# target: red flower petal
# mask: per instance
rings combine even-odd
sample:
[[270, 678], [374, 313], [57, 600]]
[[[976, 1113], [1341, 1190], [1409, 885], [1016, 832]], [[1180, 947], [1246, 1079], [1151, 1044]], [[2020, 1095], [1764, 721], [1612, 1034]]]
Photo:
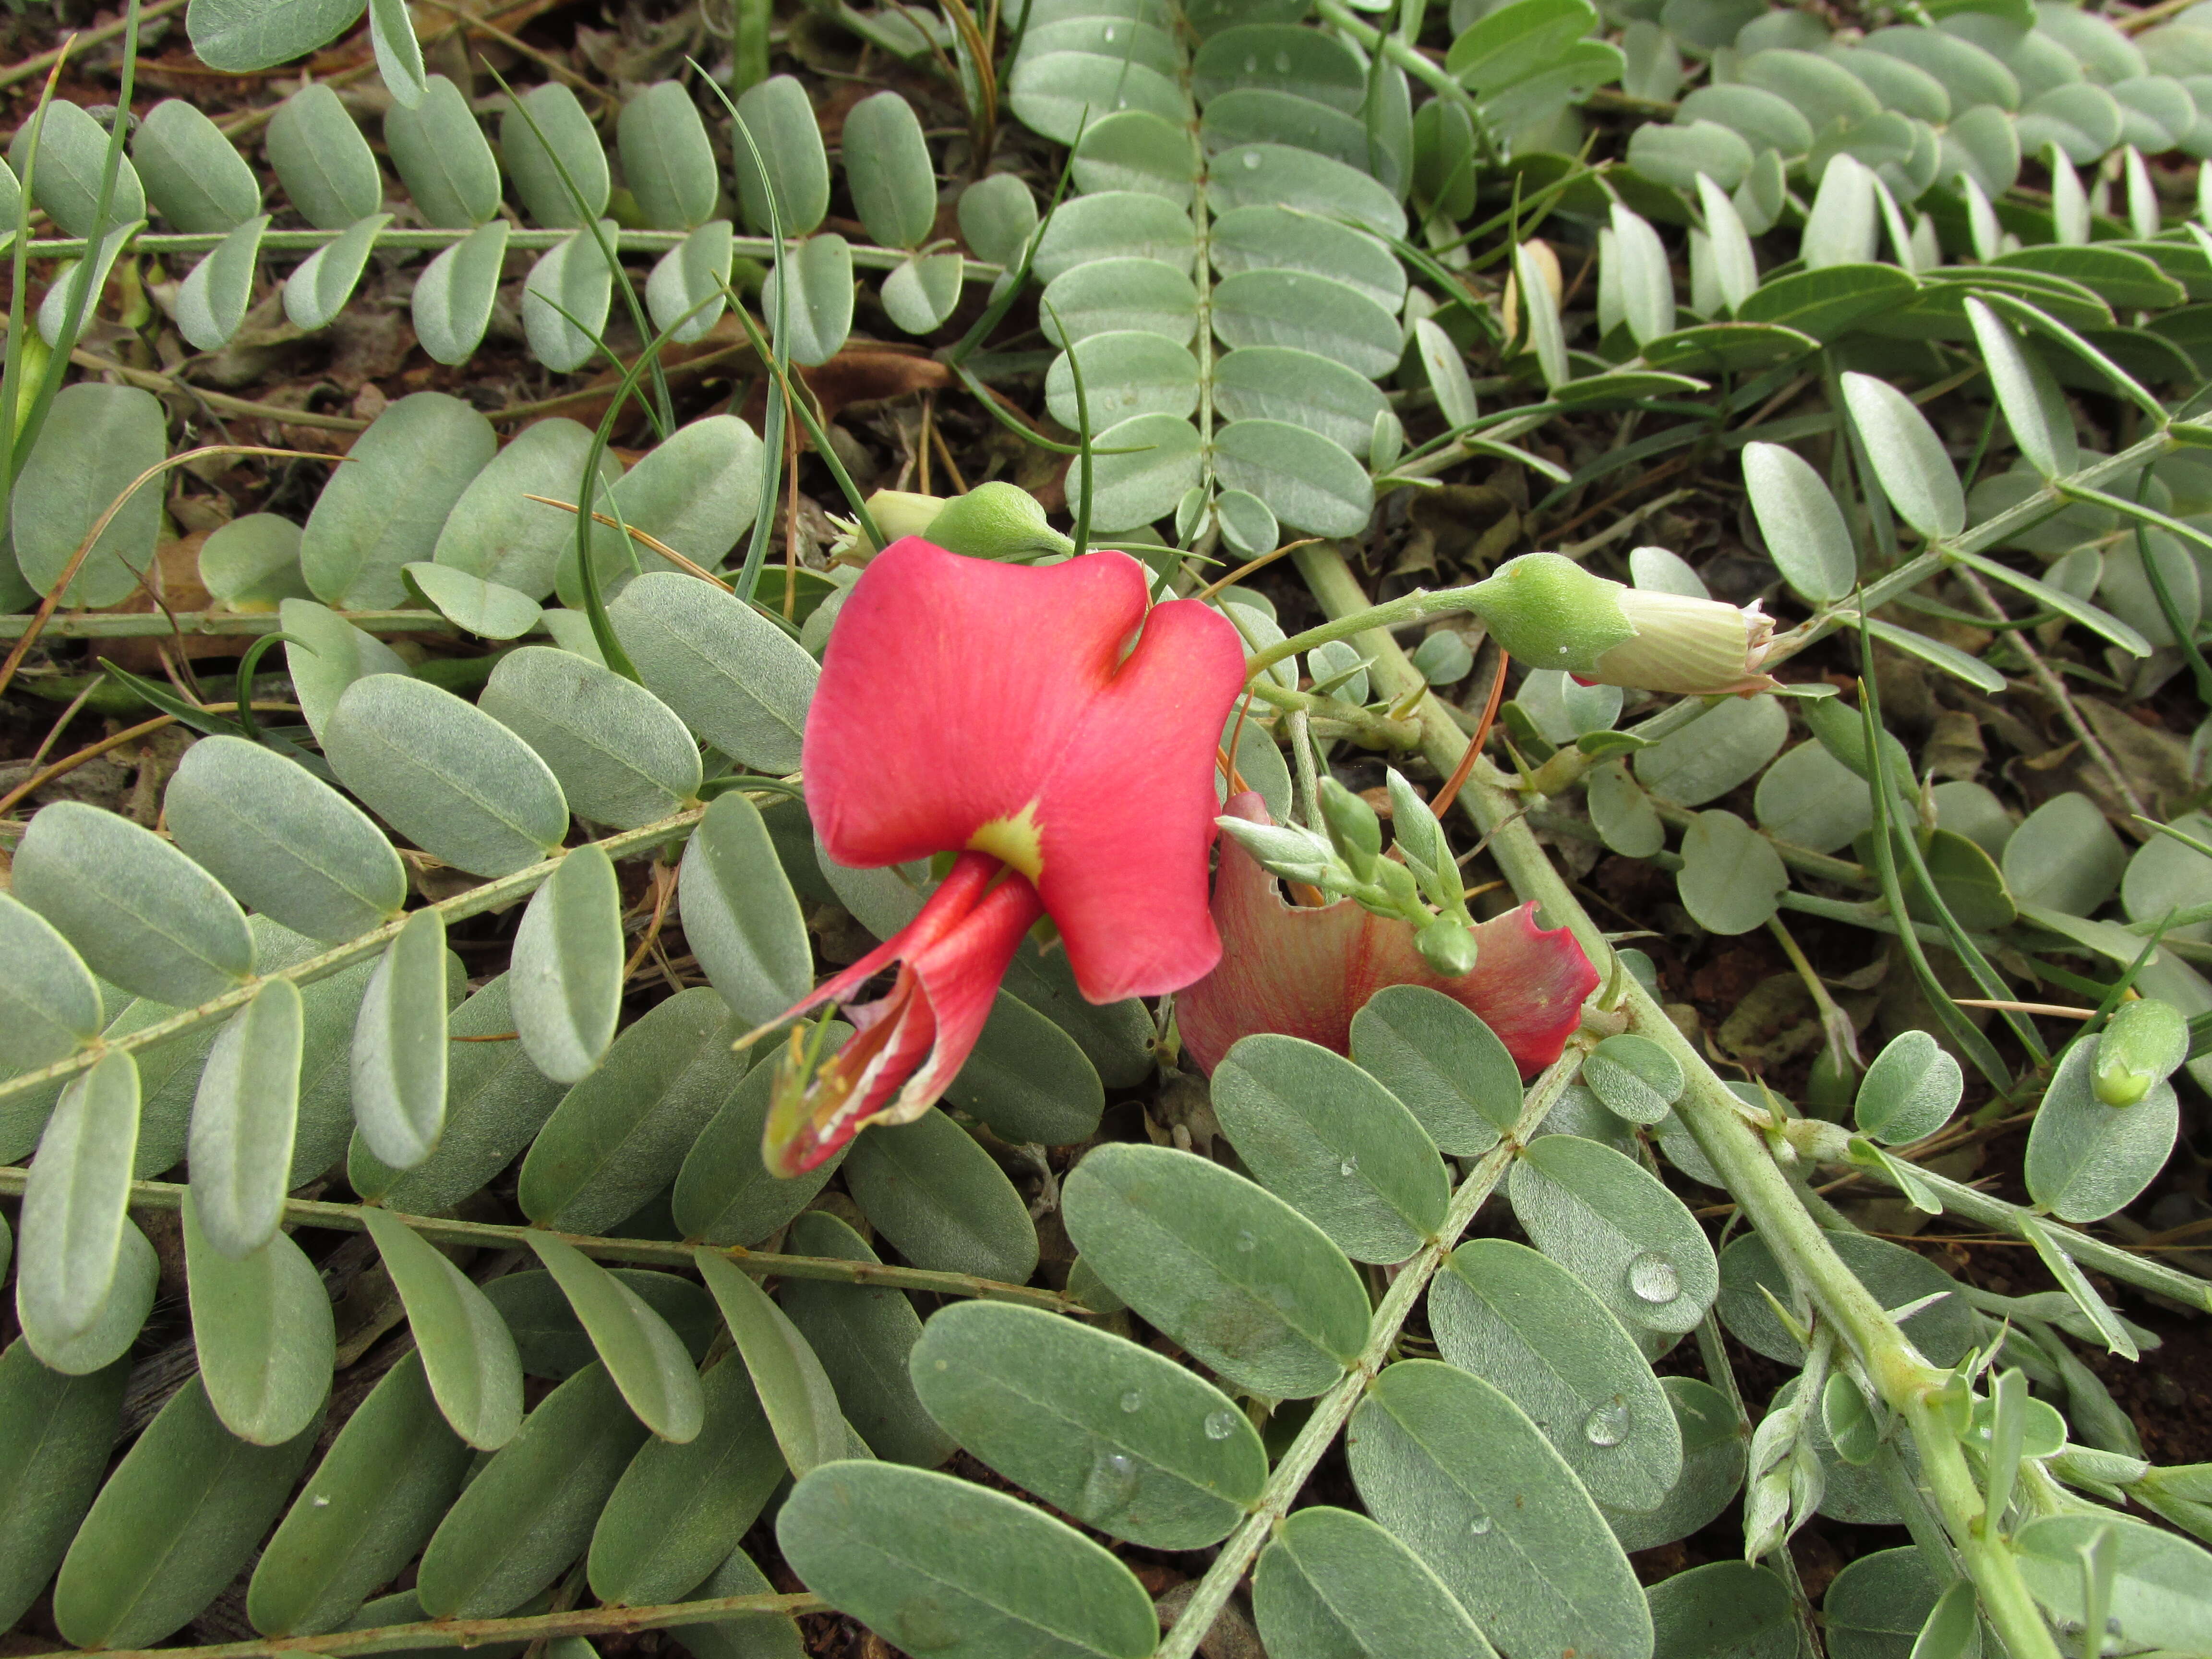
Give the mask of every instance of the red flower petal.
[[[1060, 928], [1080, 989], [1095, 1002], [1176, 988], [1206, 971], [1219, 954], [1205, 900], [1204, 854], [1213, 836], [1211, 756], [1243, 675], [1243, 646], [1227, 622], [1194, 601], [1172, 601], [1147, 610], [1146, 571], [1125, 554], [1101, 553], [1040, 568], [964, 558], [909, 537], [873, 560], [841, 611], [809, 718], [803, 757], [810, 812], [830, 856], [850, 866], [883, 866], [974, 845], [1006, 858], [1030, 878]], [[994, 836], [988, 827], [1020, 821], [1034, 827], [1033, 856], [1023, 849], [1024, 831]]]
[[[818, 1166], [871, 1121], [909, 1122], [933, 1104], [965, 1063], [990, 1013], [999, 985], [1014, 951], [1042, 909], [1031, 884], [986, 854], [963, 854], [913, 923], [884, 945], [818, 988], [792, 1012], [848, 996], [892, 961], [899, 963], [898, 977], [883, 999], [845, 1009], [856, 1034], [809, 1077], [789, 1060], [778, 1075], [763, 1138], [763, 1158], [772, 1172], [792, 1176]], [[795, 1033], [794, 1055], [805, 1038]]]
[[[1418, 952], [1410, 923], [1376, 915], [1348, 899], [1318, 907], [1293, 907], [1282, 901], [1274, 879], [1233, 841], [1224, 838], [1212, 907], [1224, 951], [1219, 967], [1178, 998], [1178, 1019], [1185, 1052], [1209, 1074], [1237, 1040], [1259, 1032], [1276, 1032], [1302, 1037], [1342, 1053], [1349, 1052], [1352, 1018], [1377, 990], [1394, 984], [1420, 984], [1450, 994], [1491, 1025], [1528, 1078], [1555, 1061], [1580, 1022], [1582, 1004], [1598, 985], [1599, 975], [1568, 929], [1536, 927], [1533, 902], [1477, 927], [1478, 965], [1456, 979], [1437, 974]], [[1224, 810], [1255, 823], [1270, 822], [1259, 795], [1248, 792], [1231, 799]]]

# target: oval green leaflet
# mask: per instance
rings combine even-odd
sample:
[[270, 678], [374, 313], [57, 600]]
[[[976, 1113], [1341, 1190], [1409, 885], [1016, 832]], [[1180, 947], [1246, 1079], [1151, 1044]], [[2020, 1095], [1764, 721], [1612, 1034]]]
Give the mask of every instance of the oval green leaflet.
[[1356, 1273], [1325, 1233], [1280, 1200], [1217, 1164], [1171, 1149], [1117, 1144], [1095, 1149], [1068, 1177], [1062, 1190], [1067, 1231], [1094, 1273], [1130, 1306], [1233, 1383], [1284, 1399], [1319, 1395], [1355, 1358], [1366, 1336], [1370, 1304]]
[[522, 1419], [522, 1374], [514, 1337], [484, 1293], [444, 1255], [398, 1218], [370, 1206], [362, 1211], [364, 1221], [405, 1308], [428, 1388], [446, 1420], [465, 1443], [481, 1450], [495, 1450], [514, 1437]]
[[1261, 1494], [1267, 1462], [1257, 1433], [1235, 1402], [1190, 1371], [1124, 1339], [1042, 1311], [973, 1301], [946, 1307], [930, 1319], [908, 1363], [923, 1405], [964, 1447], [1008, 1479], [1085, 1523], [1134, 1542], [1166, 1549], [1200, 1548], [1225, 1536]]
[[[1125, 1565], [1073, 1528], [1007, 1496], [941, 1474], [886, 1463], [842, 1462], [819, 1467], [803, 1477], [777, 1517], [777, 1538], [787, 1559], [812, 1590], [911, 1652], [953, 1648], [979, 1655], [1086, 1654], [1106, 1659], [1143, 1659], [1157, 1644], [1159, 1631], [1150, 1598]], [[976, 1536], [990, 1537], [990, 1549], [974, 1548]]]

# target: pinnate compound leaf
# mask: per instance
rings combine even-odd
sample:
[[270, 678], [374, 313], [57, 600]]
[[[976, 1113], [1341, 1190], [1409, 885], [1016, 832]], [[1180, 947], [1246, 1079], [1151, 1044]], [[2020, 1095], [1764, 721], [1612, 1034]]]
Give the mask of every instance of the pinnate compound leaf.
[[53, 1613], [64, 1638], [80, 1647], [137, 1648], [161, 1642], [202, 1612], [243, 1567], [279, 1512], [313, 1449], [321, 1425], [319, 1410], [290, 1440], [276, 1445], [254, 1445], [226, 1430], [198, 1376], [192, 1376], [165, 1405], [111, 1474], [72, 1543], [53, 1588]]
[[263, 982], [249, 1002], [225, 1024], [208, 1053], [192, 1106], [190, 1141], [191, 1185], [195, 1215], [209, 1243], [222, 1255], [239, 1261], [258, 1252], [275, 1237], [289, 1187], [299, 1105], [305, 1023], [302, 994], [290, 980], [273, 977]]
[[1654, 1650], [1650, 1614], [1627, 1559], [1571, 1471], [1534, 1425], [1495, 1387], [1446, 1364], [1414, 1359], [1387, 1367], [1353, 1416], [1346, 1434], [1351, 1474], [1371, 1515], [1414, 1551], [1507, 1655], [1535, 1655], [1569, 1648], [1647, 1659]]
[[58, 801], [39, 811], [15, 851], [12, 873], [14, 896], [52, 922], [100, 976], [138, 995], [186, 1008], [223, 994], [254, 970], [253, 946], [243, 913], [212, 875], [171, 844], [116, 813], [75, 801]]
[[194, 743], [170, 781], [165, 798], [166, 823], [178, 846], [216, 877], [240, 902], [301, 934], [334, 943], [349, 939], [398, 915], [408, 893], [404, 868], [387, 838], [357, 807], [302, 768], [261, 744], [217, 734]]
[[1357, 1512], [1317, 1504], [1299, 1510], [1282, 1522], [1254, 1569], [1253, 1606], [1259, 1632], [1272, 1659], [1393, 1659], [1413, 1653], [1463, 1656], [1463, 1659], [1491, 1659], [1494, 1650], [1457, 1601], [1421, 1560], [1389, 1532]]
[[1263, 1033], [1240, 1040], [1214, 1070], [1212, 1099], [1224, 1131], [1254, 1177], [1314, 1220], [1354, 1260], [1386, 1263], [1407, 1260], [1441, 1226], [1449, 1196], [1449, 1179], [1435, 1146], [1412, 1113], [1375, 1079], [1341, 1055], [1299, 1038]]
[[246, 1613], [256, 1630], [269, 1637], [315, 1635], [341, 1626], [375, 1588], [389, 1581], [420, 1550], [464, 1484], [471, 1460], [471, 1448], [448, 1429], [440, 1413], [419, 1352], [404, 1356], [355, 1410], [269, 1541], [247, 1587]]
[[629, 1286], [561, 1237], [532, 1233], [529, 1243], [561, 1287], [623, 1395], [643, 1423], [663, 1440], [682, 1444], [697, 1437], [704, 1421], [704, 1400], [690, 1355], [670, 1326]]
[[124, 1392], [130, 1368], [118, 1361], [87, 1376], [70, 1376], [40, 1363], [28, 1341], [16, 1340], [0, 1354], [0, 1617], [19, 1618], [52, 1577], [100, 1486], [121, 1420]]
[[908, 1651], [950, 1653], [974, 1659], [1139, 1659], [1152, 1652], [1160, 1633], [1150, 1597], [1125, 1565], [1070, 1527], [1003, 1494], [941, 1474], [887, 1463], [838, 1462], [812, 1470], [804, 1476], [778, 1516], [777, 1537], [786, 1559], [811, 1589]]
[[1267, 1459], [1256, 1431], [1232, 1400], [1187, 1370], [1123, 1338], [1043, 1312], [1003, 1304], [973, 1302], [948, 1306], [929, 1320], [908, 1363], [923, 1405], [970, 1452], [1010, 1480], [1086, 1524], [1149, 1547], [1191, 1550], [1219, 1541], [1238, 1522], [1265, 1483]]
[[1492, 1383], [1528, 1413], [1598, 1502], [1625, 1511], [1649, 1510], [1662, 1502], [1683, 1471], [1680, 1439], [1674, 1415], [1647, 1362], [1608, 1310], [1573, 1274], [1533, 1249], [1498, 1238], [1462, 1244], [1431, 1284], [1428, 1299], [1431, 1328], [1444, 1360]]
[[522, 1373], [514, 1337], [485, 1294], [443, 1254], [394, 1215], [370, 1206], [362, 1217], [404, 1304], [430, 1391], [453, 1431], [470, 1446], [494, 1451], [512, 1439], [521, 1425]]
[[800, 1477], [818, 1467], [848, 1455], [848, 1434], [834, 1387], [817, 1356], [787, 1317], [752, 1279], [718, 1252], [702, 1249], [694, 1256], [742, 1358], [786, 1464]]
[[[638, 1452], [616, 1487], [592, 1534], [588, 1569], [592, 1594], [611, 1604], [649, 1605], [681, 1600], [737, 1547], [787, 1470], [748, 1372], [738, 1357], [730, 1354], [701, 1378], [706, 1411], [701, 1433], [684, 1444], [650, 1439]], [[741, 1592], [698, 1591], [698, 1595]]]
[[1069, 1176], [1062, 1192], [1069, 1234], [1097, 1277], [1138, 1312], [1235, 1385], [1283, 1398], [1308, 1398], [1326, 1389], [1357, 1356], [1366, 1335], [1370, 1304], [1355, 1272], [1326, 1234], [1278, 1198], [1216, 1164], [1171, 1149], [1117, 1143], [1096, 1149]]
[[1040, 1249], [1036, 1226], [1021, 1196], [989, 1153], [943, 1111], [933, 1109], [911, 1123], [872, 1128], [854, 1140], [843, 1168], [848, 1188], [877, 1230], [914, 1265], [1016, 1284], [1025, 1282], [1036, 1266]]
[[585, 1549], [598, 1517], [647, 1433], [602, 1363], [578, 1370], [537, 1405], [517, 1435], [491, 1457], [447, 1513], [422, 1554], [416, 1591], [425, 1616], [441, 1618], [496, 1617], [511, 1611], [552, 1583]]
[[425, 1161], [437, 1147], [444, 1126], [448, 1093], [446, 933], [442, 915], [435, 908], [416, 911], [387, 945], [364, 993], [355, 1030], [351, 1067], [354, 1107], [362, 1139], [379, 1160], [393, 1169], [409, 1170]]
[[1583, 1280], [1629, 1329], [1672, 1334], [1690, 1329], [1711, 1304], [1719, 1287], [1717, 1264], [1705, 1233], [1679, 1199], [1639, 1164], [1609, 1147], [1572, 1135], [1547, 1134], [1531, 1143], [1513, 1167], [1508, 1186], [1515, 1213], [1535, 1246]]
[[531, 900], [516, 934], [508, 978], [510, 1000], [522, 1045], [538, 1070], [555, 1080], [574, 1082], [595, 1069], [613, 1038], [621, 1010], [625, 953], [619, 889], [614, 866], [602, 848], [590, 844], [571, 850]]
[[0, 894], [0, 959], [6, 966], [0, 976], [0, 1065], [19, 1072], [47, 1064], [99, 1035], [104, 1022], [103, 1000], [94, 977], [64, 936], [48, 921], [9, 895]]
[[345, 689], [322, 733], [325, 754], [342, 781], [389, 823], [423, 849], [467, 872], [492, 879], [541, 861], [559, 848], [568, 827], [568, 805], [550, 768], [523, 738], [474, 705], [422, 681], [387, 674], [371, 674]]

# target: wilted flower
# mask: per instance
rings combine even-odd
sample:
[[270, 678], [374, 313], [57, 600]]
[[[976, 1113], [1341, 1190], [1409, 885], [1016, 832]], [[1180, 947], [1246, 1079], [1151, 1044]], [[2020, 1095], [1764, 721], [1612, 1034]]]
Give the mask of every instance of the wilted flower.
[[[1292, 907], [1282, 900], [1274, 880], [1235, 838], [1223, 839], [1212, 909], [1223, 943], [1220, 965], [1178, 998], [1178, 1018], [1185, 1053], [1209, 1073], [1239, 1039], [1259, 1032], [1283, 1032], [1346, 1053], [1352, 1017], [1377, 990], [1397, 983], [1426, 986], [1454, 997], [1492, 1026], [1527, 1077], [1554, 1062], [1581, 1022], [1581, 1005], [1597, 986], [1599, 974], [1567, 928], [1540, 929], [1530, 904], [1474, 927], [1475, 966], [1456, 976], [1437, 971], [1417, 945], [1415, 927], [1406, 920], [1380, 915], [1348, 898], [1317, 907]], [[1259, 795], [1246, 792], [1227, 803], [1226, 812], [1260, 824], [1269, 818]]]
[[1244, 672], [1235, 629], [1205, 605], [1181, 599], [1149, 607], [1145, 568], [1121, 553], [1097, 553], [1042, 568], [966, 558], [911, 537], [878, 555], [852, 588], [830, 637], [802, 750], [807, 803], [824, 851], [846, 866], [881, 866], [957, 852], [952, 872], [908, 927], [813, 992], [784, 1018], [850, 997], [886, 967], [899, 969], [888, 994], [845, 1010], [856, 1035], [817, 1069], [800, 1039], [777, 1082], [763, 1145], [769, 1167], [787, 1176], [817, 1165], [870, 1121], [907, 1122], [924, 1113], [957, 1073], [988, 1018], [1000, 978], [1024, 932], [1042, 915], [1055, 921], [1079, 988], [1098, 1004], [1176, 989], [1207, 973], [1221, 952], [1206, 902], [1207, 850], [1214, 836], [1213, 757]]
[[1628, 586], [1599, 577], [1558, 553], [1539, 552], [1511, 560], [1467, 594], [1468, 607], [1483, 617], [1504, 650], [1529, 667], [1564, 670], [1583, 681], [1680, 695], [1749, 694], [1779, 684], [1763, 668], [1772, 645], [1772, 623], [1756, 605], [1747, 607]]

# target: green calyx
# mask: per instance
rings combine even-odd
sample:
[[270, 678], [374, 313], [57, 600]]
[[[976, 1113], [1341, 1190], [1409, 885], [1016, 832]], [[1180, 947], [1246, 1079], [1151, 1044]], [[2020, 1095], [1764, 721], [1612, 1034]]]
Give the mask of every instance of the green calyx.
[[1466, 595], [1466, 608], [1481, 617], [1506, 653], [1530, 667], [1589, 673], [1607, 651], [1636, 636], [1618, 600], [1619, 585], [1595, 575], [1560, 554], [1539, 551], [1512, 559]]
[[992, 480], [947, 501], [921, 533], [929, 541], [958, 555], [1012, 562], [1025, 562], [1055, 555], [1065, 556], [1073, 552], [1073, 542], [1049, 526], [1044, 507], [1032, 496], [1012, 483]]

